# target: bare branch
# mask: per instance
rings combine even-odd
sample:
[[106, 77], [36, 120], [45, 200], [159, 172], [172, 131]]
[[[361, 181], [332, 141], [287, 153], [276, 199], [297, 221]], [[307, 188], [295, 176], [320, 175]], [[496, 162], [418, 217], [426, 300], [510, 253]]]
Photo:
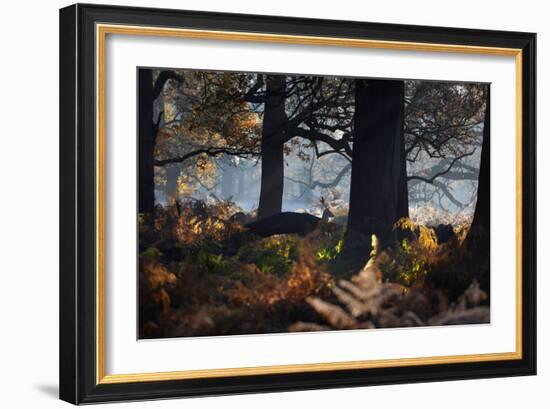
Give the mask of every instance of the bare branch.
[[352, 147], [348, 144], [347, 139], [336, 139], [324, 133], [311, 129], [307, 129], [299, 127], [295, 127], [292, 132], [287, 135], [288, 139], [293, 137], [298, 136], [311, 141], [320, 141], [325, 143], [329, 146], [336, 151], [345, 151], [351, 158], [352, 154]]
[[249, 150], [245, 150], [230, 148], [218, 148], [214, 147], [212, 148], [203, 148], [192, 151], [185, 154], [181, 156], [167, 159], [155, 160], [155, 166], [164, 166], [170, 164], [183, 162], [188, 159], [201, 154], [205, 154], [212, 157], [216, 157], [220, 155], [225, 154], [244, 158], [250, 155], [256, 155], [259, 153], [257, 151]]
[[265, 102], [265, 95], [258, 95], [257, 93], [264, 85], [264, 81], [263, 76], [262, 74], [258, 74], [256, 83], [250, 89], [244, 96], [244, 100], [248, 102], [255, 103], [261, 103]]
[[310, 189], [314, 189], [315, 187], [328, 188], [336, 186], [341, 180], [351, 169], [351, 164], [347, 164], [347, 165], [343, 167], [336, 177], [330, 182], [314, 181], [310, 183], [295, 179], [291, 178], [292, 177], [285, 176], [285, 180], [286, 179], [292, 182], [304, 185], [310, 188]]
[[446, 169], [442, 171], [436, 173], [430, 177], [424, 177], [416, 175], [409, 176], [407, 179], [408, 181], [415, 180], [419, 180], [428, 183], [433, 184], [434, 180], [448, 173], [457, 162], [465, 157], [470, 156], [475, 152], [475, 148], [473, 151], [460, 155], [454, 158]]
[[180, 75], [175, 73], [174, 71], [169, 70], [165, 70], [160, 72], [154, 84], [153, 91], [153, 100], [157, 99], [160, 95], [167, 81], [171, 79], [175, 80], [179, 82], [183, 82], [184, 78]]

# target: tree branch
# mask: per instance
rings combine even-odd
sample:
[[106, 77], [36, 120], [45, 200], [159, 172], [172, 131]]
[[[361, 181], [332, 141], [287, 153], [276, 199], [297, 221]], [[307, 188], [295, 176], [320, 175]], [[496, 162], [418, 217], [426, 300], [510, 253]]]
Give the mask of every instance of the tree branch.
[[343, 167], [336, 177], [330, 182], [314, 181], [311, 183], [309, 183], [286, 176], [284, 178], [292, 182], [304, 185], [310, 188], [310, 189], [314, 189], [315, 187], [328, 188], [336, 186], [341, 180], [351, 169], [351, 164], [347, 164], [347, 165]]
[[410, 176], [406, 179], [409, 181], [414, 180], [419, 180], [428, 183], [433, 184], [434, 180], [439, 177], [443, 176], [448, 173], [457, 162], [465, 157], [470, 156], [475, 152], [475, 148], [473, 151], [458, 156], [454, 158], [446, 169], [442, 171], [436, 173], [430, 177], [426, 177], [415, 175]]
[[298, 136], [311, 141], [320, 141], [325, 143], [330, 146], [333, 150], [338, 151], [345, 151], [347, 155], [352, 156], [352, 150], [345, 138], [339, 139], [335, 139], [328, 135], [318, 131], [311, 129], [307, 129], [299, 127], [295, 127], [291, 132], [286, 135], [288, 140], [293, 137]]
[[250, 155], [257, 155], [258, 152], [251, 150], [238, 150], [230, 148], [202, 148], [187, 153], [183, 155], [178, 157], [165, 159], [155, 160], [155, 166], [164, 166], [170, 164], [183, 162], [188, 159], [201, 154], [205, 154], [209, 156], [214, 157], [224, 154], [241, 157], [246, 157]]
[[160, 111], [158, 115], [157, 120], [153, 122], [153, 135], [154, 145], [156, 142], [156, 138], [157, 140], [158, 133], [160, 126], [161, 121], [164, 114], [164, 111]]
[[442, 183], [438, 181], [434, 181], [434, 186], [438, 187], [452, 203], [456, 206], [460, 208], [464, 208], [466, 205], [456, 199], [447, 186], [446, 186]]
[[160, 95], [167, 81], [171, 79], [175, 80], [179, 82], [183, 82], [184, 78], [180, 75], [175, 73], [174, 71], [169, 70], [165, 70], [160, 72], [154, 84], [153, 91], [153, 100], [156, 100]]
[[265, 102], [265, 95], [260, 96], [256, 94], [257, 91], [264, 86], [264, 81], [263, 76], [262, 74], [258, 74], [256, 83], [250, 89], [244, 96], [244, 100], [248, 102], [255, 103], [261, 103]]

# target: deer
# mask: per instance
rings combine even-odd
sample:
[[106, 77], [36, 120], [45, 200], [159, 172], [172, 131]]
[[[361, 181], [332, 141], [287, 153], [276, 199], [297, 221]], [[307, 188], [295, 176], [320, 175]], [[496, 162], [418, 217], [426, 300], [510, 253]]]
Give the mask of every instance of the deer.
[[318, 217], [307, 213], [283, 212], [272, 215], [251, 223], [246, 224], [245, 227], [252, 233], [262, 237], [266, 237], [278, 234], [297, 234], [303, 237], [312, 232], [318, 227], [321, 222], [327, 222], [335, 216], [330, 210], [323, 196], [320, 201], [323, 207], [322, 217]]

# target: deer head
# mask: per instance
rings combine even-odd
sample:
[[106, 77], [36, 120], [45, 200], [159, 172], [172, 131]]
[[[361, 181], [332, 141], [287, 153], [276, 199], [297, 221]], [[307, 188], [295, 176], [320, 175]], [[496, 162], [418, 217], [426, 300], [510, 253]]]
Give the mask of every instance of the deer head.
[[334, 217], [334, 215], [330, 210], [323, 196], [320, 198], [320, 202], [324, 208], [321, 219], [324, 221], [329, 221], [329, 219]]

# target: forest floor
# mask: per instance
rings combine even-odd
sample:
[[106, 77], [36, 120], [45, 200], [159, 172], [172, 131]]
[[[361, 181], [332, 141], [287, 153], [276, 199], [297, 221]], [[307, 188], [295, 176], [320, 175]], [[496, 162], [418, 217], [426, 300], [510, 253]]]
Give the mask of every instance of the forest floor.
[[402, 219], [396, 227], [412, 233], [390, 248], [381, 248], [376, 237], [372, 238], [372, 251], [366, 258], [368, 263], [359, 265], [344, 254], [344, 226], [329, 222], [321, 222], [316, 230], [304, 237], [291, 234], [259, 238], [248, 233], [240, 220], [232, 216], [238, 211], [232, 203], [219, 201], [207, 204], [199, 200], [157, 209], [153, 219], [141, 216], [139, 222], [139, 338], [224, 335], [341, 329], [374, 328], [483, 323], [489, 322], [489, 299], [488, 262], [474, 262], [462, 245], [468, 226], [453, 226], [455, 233], [446, 243], [439, 243], [433, 229], [413, 224], [409, 219]]

